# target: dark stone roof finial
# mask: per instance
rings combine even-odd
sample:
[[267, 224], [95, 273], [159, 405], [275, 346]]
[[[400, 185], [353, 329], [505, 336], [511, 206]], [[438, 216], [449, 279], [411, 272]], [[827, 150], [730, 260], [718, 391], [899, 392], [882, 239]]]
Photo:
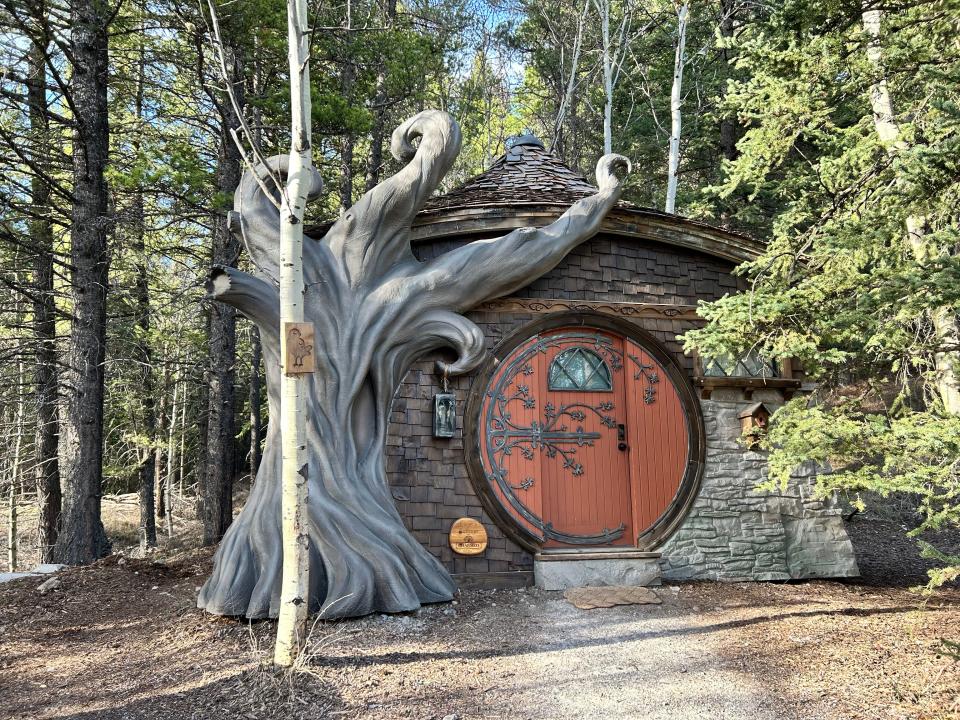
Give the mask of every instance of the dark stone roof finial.
[[525, 128], [519, 135], [514, 135], [507, 138], [505, 142], [505, 146], [508, 151], [518, 146], [533, 146], [545, 149], [544, 143], [536, 136], [533, 130], [529, 128]]

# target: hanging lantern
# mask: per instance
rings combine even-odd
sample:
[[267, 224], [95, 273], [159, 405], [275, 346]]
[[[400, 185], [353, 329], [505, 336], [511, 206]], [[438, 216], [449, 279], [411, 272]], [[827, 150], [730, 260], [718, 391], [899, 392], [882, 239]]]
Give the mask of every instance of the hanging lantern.
[[450, 438], [454, 437], [456, 428], [456, 396], [452, 393], [447, 392], [437, 393], [434, 397], [433, 420], [433, 436], [440, 438]]

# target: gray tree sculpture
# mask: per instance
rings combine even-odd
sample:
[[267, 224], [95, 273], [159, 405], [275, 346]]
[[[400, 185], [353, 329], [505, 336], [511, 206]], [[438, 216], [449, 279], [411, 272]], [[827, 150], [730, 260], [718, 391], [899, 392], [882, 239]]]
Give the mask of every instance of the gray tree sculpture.
[[[456, 158], [462, 141], [457, 123], [445, 113], [427, 110], [404, 122], [392, 135], [392, 154], [407, 164], [397, 174], [375, 187], [333, 224], [321, 241], [307, 240], [303, 250], [306, 319], [315, 324], [315, 371], [309, 379], [308, 465], [311, 608], [331, 618], [413, 610], [423, 603], [450, 600], [456, 588], [447, 571], [406, 530], [387, 486], [383, 454], [391, 401], [408, 368], [422, 354], [443, 348], [454, 349], [458, 358], [450, 364], [437, 362], [440, 373], [459, 374], [477, 367], [486, 352], [481, 330], [460, 314], [486, 300], [511, 293], [551, 269], [573, 248], [593, 235], [621, 193], [620, 181], [613, 171], [629, 172], [629, 161], [620, 155], [605, 155], [597, 164], [598, 193], [577, 202], [550, 226], [518, 229], [501, 238], [471, 242], [424, 263], [415, 259], [409, 240], [411, 222]], [[212, 574], [200, 593], [198, 605], [213, 613], [254, 618], [277, 616], [281, 573], [280, 431], [271, 419], [264, 453], [248, 502], [221, 542]], [[261, 165], [258, 179], [248, 169], [235, 196], [235, 211], [246, 248], [258, 271], [256, 277], [228, 267], [214, 267], [208, 282], [209, 296], [236, 308], [260, 327], [271, 418], [277, 417], [280, 400], [280, 353], [277, 249], [279, 236], [278, 209], [264, 191], [266, 171]], [[273, 172], [284, 173], [287, 158], [280, 156], [267, 161]], [[322, 189], [317, 176], [312, 197]]]

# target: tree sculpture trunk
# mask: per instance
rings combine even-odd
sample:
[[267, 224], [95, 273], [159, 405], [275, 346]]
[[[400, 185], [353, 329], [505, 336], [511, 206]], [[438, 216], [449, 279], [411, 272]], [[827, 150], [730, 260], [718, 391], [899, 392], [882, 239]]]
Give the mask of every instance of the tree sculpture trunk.
[[[488, 299], [510, 293], [555, 266], [571, 249], [593, 235], [621, 192], [615, 169], [629, 170], [627, 158], [607, 154], [597, 165], [598, 194], [579, 201], [549, 227], [519, 229], [501, 238], [473, 242], [422, 264], [411, 254], [409, 224], [455, 160], [460, 148], [460, 129], [446, 113], [425, 110], [394, 131], [391, 150], [407, 166], [366, 194], [318, 241], [308, 240], [304, 246], [305, 316], [316, 328], [316, 372], [307, 377], [307, 475], [309, 486], [310, 607], [328, 618], [413, 610], [423, 603], [450, 600], [456, 587], [446, 570], [406, 530], [387, 487], [384, 454], [390, 405], [396, 389], [412, 363], [424, 353], [441, 348], [454, 348], [459, 358], [451, 364], [438, 363], [441, 373], [464, 373], [478, 366], [485, 353], [483, 332], [460, 313]], [[265, 452], [248, 502], [220, 544], [212, 576], [201, 590], [198, 605], [214, 613], [261, 618], [278, 614], [281, 570], [280, 428], [271, 420], [267, 432]], [[246, 171], [235, 201], [246, 249], [258, 270], [256, 277], [225, 266], [213, 269], [208, 286], [211, 297], [232, 305], [258, 325], [261, 334], [271, 419], [279, 416], [280, 386], [278, 267], [279, 216], [276, 203], [264, 194], [265, 183]], [[287, 158], [271, 158], [272, 169], [285, 175]], [[317, 177], [311, 195], [321, 188]]]

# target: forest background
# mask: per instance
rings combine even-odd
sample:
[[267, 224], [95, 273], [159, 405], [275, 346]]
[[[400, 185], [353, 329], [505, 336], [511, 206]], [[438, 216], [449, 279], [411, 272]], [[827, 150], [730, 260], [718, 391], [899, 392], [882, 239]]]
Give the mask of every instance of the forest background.
[[[702, 308], [710, 324], [687, 338], [704, 356], [756, 352], [771, 359], [796, 358], [819, 384], [818, 393], [779, 410], [766, 442], [774, 484], [802, 459], [828, 462], [836, 472], [820, 476], [821, 491], [905, 493], [915, 505], [917, 530], [956, 525], [960, 516], [960, 397], [954, 367], [960, 282], [957, 227], [960, 125], [960, 5], [956, 0], [746, 0], [567, 0], [484, 2], [477, 0], [352, 1], [313, 5], [313, 123], [316, 164], [325, 181], [326, 197], [311, 208], [313, 222], [332, 218], [396, 168], [387, 150], [392, 129], [419, 109], [438, 108], [453, 114], [464, 132], [464, 150], [441, 191], [485, 169], [512, 136], [530, 128], [564, 162], [585, 174], [604, 151], [625, 154], [635, 163], [624, 198], [750, 234], [768, 244], [765, 255], [742, 269], [750, 291]], [[99, 513], [104, 493], [139, 492], [141, 547], [155, 545], [174, 501], [196, 503], [206, 544], [216, 543], [231, 522], [234, 492], [255, 474], [267, 417], [258, 337], [254, 327], [225, 306], [204, 300], [204, 280], [212, 264], [243, 266], [247, 261], [225, 221], [244, 162], [234, 138], [244, 123], [268, 155], [287, 148], [286, 7], [266, 0], [196, 3], [177, 0], [0, 0], [0, 439], [0, 490], [5, 498], [34, 499], [41, 507], [36, 536], [44, 559], [83, 564], [110, 551]], [[959, 560], [942, 555], [936, 582], [957, 577]], [[213, 42], [212, 18], [218, 19], [222, 43]]]

